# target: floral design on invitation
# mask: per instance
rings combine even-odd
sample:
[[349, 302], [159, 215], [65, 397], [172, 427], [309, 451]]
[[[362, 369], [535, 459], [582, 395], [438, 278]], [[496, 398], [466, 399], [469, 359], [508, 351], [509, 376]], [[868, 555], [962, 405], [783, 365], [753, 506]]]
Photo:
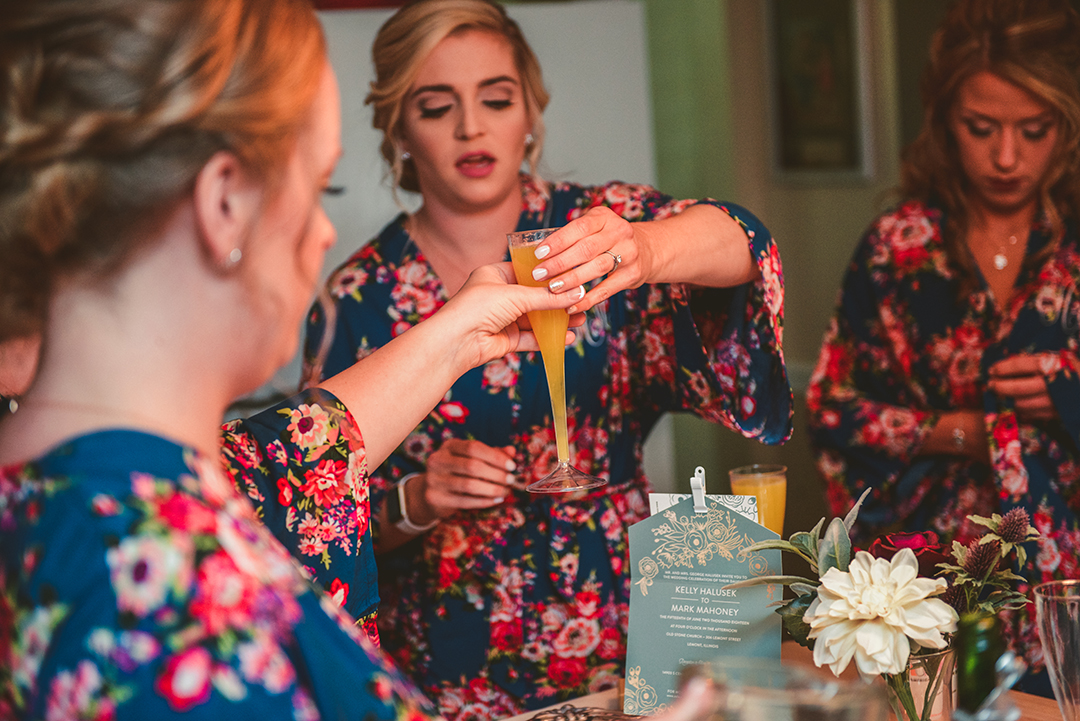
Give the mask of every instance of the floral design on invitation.
[[714, 512], [679, 516], [672, 510], [667, 510], [663, 514], [667, 521], [653, 530], [658, 545], [651, 555], [662, 568], [702, 566], [718, 556], [731, 561], [737, 552], [754, 542], [745, 534], [740, 533], [730, 511], [722, 509], [721, 505], [709, 499]]
[[659, 696], [655, 689], [640, 676], [641, 666], [627, 668], [624, 689], [624, 713], [632, 715], [646, 715], [657, 711], [662, 707], [658, 706]]
[[650, 557], [644, 557], [639, 561], [638, 568], [643, 577], [636, 582], [644, 596], [648, 596], [648, 587], [652, 585], [654, 579], [659, 572], [659, 568], [655, 560]]

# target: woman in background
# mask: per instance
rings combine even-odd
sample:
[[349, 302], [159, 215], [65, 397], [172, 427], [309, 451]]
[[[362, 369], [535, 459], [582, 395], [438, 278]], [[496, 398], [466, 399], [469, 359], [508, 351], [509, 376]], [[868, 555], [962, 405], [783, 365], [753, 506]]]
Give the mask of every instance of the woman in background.
[[[1080, 19], [1066, 0], [961, 0], [951, 9], [934, 39], [923, 86], [925, 120], [922, 132], [905, 153], [902, 169], [903, 204], [876, 219], [856, 250], [808, 392], [812, 436], [833, 513], [844, 513], [867, 486], [875, 489], [861, 509], [855, 535], [864, 542], [886, 530], [934, 531], [947, 541], [971, 542], [981, 529], [965, 519], [1024, 508], [1042, 535], [1023, 572], [1029, 583], [1080, 576], [1080, 361], [1080, 298], [1075, 293], [1080, 264], [1076, 216], [1080, 202]], [[1043, 666], [1032, 617], [1019, 613], [1011, 622], [1012, 641], [1035, 670]]]
[[[323, 256], [336, 237], [319, 203], [341, 151], [339, 99], [318, 20], [308, 0], [34, 0], [5, 6], [0, 34], [0, 342], [28, 335], [43, 338], [38, 372], [17, 413], [0, 422], [0, 717], [7, 719], [155, 719], [168, 718], [425, 719], [432, 709], [330, 598], [314, 588], [223, 471], [220, 419], [231, 400], [259, 386], [296, 351], [298, 325], [312, 299]], [[443, 311], [354, 367], [253, 420], [231, 425], [225, 443], [228, 469], [251, 496], [292, 493], [304, 514], [349, 500], [344, 517], [322, 516], [322, 537], [369, 557], [366, 463], [379, 464], [467, 367], [537, 344], [514, 323], [525, 310], [567, 307], [584, 296], [584, 288], [559, 293], [509, 284], [511, 267], [480, 268]], [[669, 721], [708, 710], [701, 689]], [[362, 597], [375, 578], [355, 576]], [[412, 392], [404, 399], [394, 390], [407, 382]], [[293, 516], [285, 524], [307, 524], [307, 516]]]
[[[550, 402], [540, 356], [511, 353], [465, 375], [374, 476], [372, 504], [378, 535], [383, 645], [452, 719], [476, 713], [499, 718], [611, 686], [623, 672], [629, 588], [626, 527], [647, 516], [649, 486], [642, 467], [642, 443], [666, 411], [689, 411], [767, 443], [783, 442], [790, 433], [791, 395], [781, 357], [782, 281], [777, 249], [766, 229], [748, 212], [731, 204], [674, 200], [649, 187], [615, 182], [596, 187], [544, 182], [520, 171], [524, 161], [534, 170], [541, 154], [546, 97], [537, 60], [514, 22], [497, 3], [480, 0], [421, 0], [402, 7], [380, 30], [373, 48], [376, 77], [368, 97], [396, 187], [422, 195], [419, 211], [399, 216], [332, 275], [328, 287], [337, 307], [330, 340], [317, 308], [306, 344], [313, 381], [348, 366], [429, 316], [455, 295], [474, 267], [507, 258], [507, 232], [557, 226], [533, 277], [555, 289], [587, 284], [590, 290], [577, 308], [594, 312], [565, 359], [572, 465], [609, 481], [601, 490], [570, 495], [532, 496], [522, 489], [551, 470], [556, 456]], [[330, 343], [324, 363], [317, 350]]]

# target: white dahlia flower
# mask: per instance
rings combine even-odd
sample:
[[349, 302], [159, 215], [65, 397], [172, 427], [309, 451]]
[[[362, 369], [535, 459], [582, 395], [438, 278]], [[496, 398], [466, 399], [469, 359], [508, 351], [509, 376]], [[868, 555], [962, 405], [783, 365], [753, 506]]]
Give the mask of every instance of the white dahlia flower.
[[811, 628], [808, 638], [815, 639], [814, 661], [818, 668], [827, 664], [836, 676], [843, 672], [853, 658], [861, 675], [866, 679], [881, 674], [897, 674], [906, 667], [911, 650], [919, 647], [944, 648], [947, 643], [942, 634], [955, 631], [958, 617], [954, 609], [939, 599], [930, 597], [947, 590], [945, 579], [918, 578], [918, 563], [911, 549], [903, 549], [890, 560], [878, 559], [863, 551], [858, 552], [845, 573], [833, 567], [822, 577], [817, 596], [804, 615], [804, 620]]

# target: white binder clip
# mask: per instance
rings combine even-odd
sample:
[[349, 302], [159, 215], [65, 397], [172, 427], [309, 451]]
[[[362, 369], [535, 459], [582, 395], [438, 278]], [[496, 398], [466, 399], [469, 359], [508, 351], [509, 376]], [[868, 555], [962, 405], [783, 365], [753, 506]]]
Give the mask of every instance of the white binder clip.
[[693, 497], [695, 513], [707, 513], [708, 511], [705, 502], [705, 471], [703, 467], [699, 466], [695, 469], [695, 474], [690, 480], [690, 484]]

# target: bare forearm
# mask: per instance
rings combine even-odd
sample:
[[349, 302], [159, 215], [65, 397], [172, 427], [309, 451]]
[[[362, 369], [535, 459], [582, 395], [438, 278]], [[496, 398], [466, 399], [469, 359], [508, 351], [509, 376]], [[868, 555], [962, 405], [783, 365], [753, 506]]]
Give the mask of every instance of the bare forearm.
[[[323, 382], [320, 386], [335, 395], [353, 414], [366, 445], [368, 468], [376, 468], [436, 405], [456, 380], [469, 369], [514, 350], [532, 350], [536, 348], [535, 337], [519, 332], [515, 321], [531, 310], [566, 308], [582, 298], [585, 289], [558, 294], [549, 293], [548, 289], [510, 285], [514, 272], [508, 262], [476, 269], [466, 284], [442, 309], [345, 371]], [[579, 315], [571, 318], [571, 325], [580, 324], [583, 318]]]
[[365, 442], [368, 467], [373, 469], [380, 465], [400, 443], [439, 402], [447, 390], [470, 367], [458, 357], [454, 335], [440, 329], [440, 324], [433, 318], [419, 324], [343, 372], [324, 381], [320, 386], [333, 394], [349, 409], [356, 421]]
[[740, 225], [727, 214], [714, 206], [702, 204], [693, 206], [678, 214], [660, 221], [652, 221], [633, 224], [636, 233], [642, 233], [644, 241], [652, 249], [656, 259], [647, 282], [658, 283], [682, 282], [709, 287], [731, 287], [758, 279], [760, 275], [758, 267], [752, 258], [746, 233]]

